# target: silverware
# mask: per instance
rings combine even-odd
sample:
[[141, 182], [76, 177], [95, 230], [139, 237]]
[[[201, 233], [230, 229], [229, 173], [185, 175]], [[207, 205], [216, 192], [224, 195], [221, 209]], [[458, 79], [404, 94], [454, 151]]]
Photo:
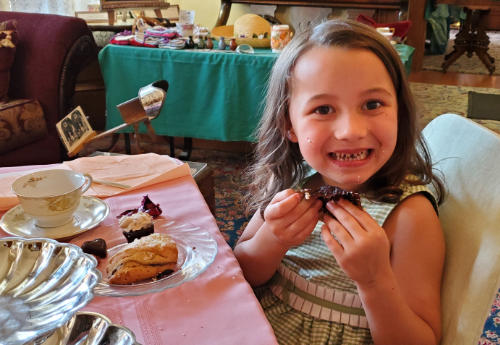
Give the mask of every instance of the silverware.
[[65, 324], [61, 327], [57, 329], [47, 338], [37, 342], [36, 345], [74, 345], [78, 344], [95, 345], [101, 344], [118, 345], [140, 345], [136, 340], [134, 333], [129, 329], [123, 326], [112, 324], [111, 320], [105, 316], [101, 314], [93, 312], [78, 312]]

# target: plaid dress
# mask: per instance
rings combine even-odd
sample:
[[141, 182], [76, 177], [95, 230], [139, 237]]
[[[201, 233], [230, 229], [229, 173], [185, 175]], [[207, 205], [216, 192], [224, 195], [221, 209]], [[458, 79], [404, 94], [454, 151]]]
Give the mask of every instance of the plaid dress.
[[[320, 230], [323, 222], [319, 221], [314, 231], [302, 245], [289, 249], [284, 258], [278, 270], [269, 283], [256, 289], [256, 294], [273, 329], [279, 343], [283, 345], [350, 345], [373, 344], [365, 315], [355, 284], [340, 268], [331, 252], [321, 239]], [[388, 216], [397, 204], [374, 202], [362, 197], [362, 207], [382, 226]], [[430, 189], [425, 186], [414, 186], [406, 185], [402, 186], [404, 193], [401, 200], [416, 193], [424, 193], [437, 208], [436, 200]]]

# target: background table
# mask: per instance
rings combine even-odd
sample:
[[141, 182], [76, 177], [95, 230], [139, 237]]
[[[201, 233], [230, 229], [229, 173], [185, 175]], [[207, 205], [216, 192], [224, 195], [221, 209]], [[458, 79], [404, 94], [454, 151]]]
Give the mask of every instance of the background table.
[[[273, 332], [251, 288], [244, 278], [240, 268], [230, 248], [224, 240], [217, 227], [216, 223], [191, 176], [186, 176], [123, 194], [107, 198], [106, 201], [110, 207], [110, 214], [99, 226], [75, 238], [71, 242], [77, 244], [99, 237], [110, 241], [123, 236], [118, 228], [116, 216], [124, 210], [138, 207], [143, 195], [148, 194], [153, 201], [160, 204], [164, 215], [174, 218], [180, 222], [196, 225], [210, 233], [217, 240], [218, 252], [214, 262], [196, 278], [179, 286], [156, 293], [141, 296], [123, 297], [95, 297], [83, 310], [98, 312], [108, 316], [113, 322], [130, 328], [135, 334], [139, 343], [146, 345], [184, 344], [189, 345], [213, 345], [276, 344]], [[37, 167], [0, 168], [0, 174], [23, 169], [31, 170]], [[0, 229], [0, 238], [8, 235]]]
[[[183, 137], [225, 141], [254, 141], [253, 133], [261, 116], [268, 79], [273, 65], [278, 55], [267, 50], [256, 50], [256, 54], [239, 54], [227, 51], [176, 50], [114, 45], [108, 44], [98, 55], [106, 90], [106, 109], [107, 113], [106, 128], [110, 129], [124, 122], [116, 106], [121, 103], [137, 96], [138, 89], [162, 78], [170, 83], [165, 103], [159, 117], [152, 121], [156, 134], [174, 137]], [[414, 48], [399, 44], [396, 48], [409, 73]]]
[[139, 88], [159, 79], [165, 79], [170, 83], [165, 103], [161, 113], [152, 123], [157, 134], [178, 137], [190, 137], [202, 139], [226, 141], [253, 141], [252, 133], [258, 123], [269, 74], [277, 55], [266, 50], [253, 54], [239, 54], [231, 52], [177, 50], [113, 45], [107, 45], [98, 55], [106, 89], [107, 130], [123, 122], [116, 105], [137, 96]]

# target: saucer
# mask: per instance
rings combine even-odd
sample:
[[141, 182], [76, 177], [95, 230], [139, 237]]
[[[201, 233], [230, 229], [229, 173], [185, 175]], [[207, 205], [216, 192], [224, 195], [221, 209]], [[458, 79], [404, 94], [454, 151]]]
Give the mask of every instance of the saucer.
[[80, 203], [73, 216], [73, 220], [66, 224], [56, 227], [46, 228], [38, 227], [35, 223], [34, 219], [29, 215], [25, 213], [20, 204], [6, 212], [0, 220], [0, 227], [6, 232], [12, 235], [28, 238], [36, 238], [41, 237], [55, 239], [68, 239], [93, 228], [106, 218], [109, 213], [109, 207], [106, 202], [94, 197], [82, 196]]

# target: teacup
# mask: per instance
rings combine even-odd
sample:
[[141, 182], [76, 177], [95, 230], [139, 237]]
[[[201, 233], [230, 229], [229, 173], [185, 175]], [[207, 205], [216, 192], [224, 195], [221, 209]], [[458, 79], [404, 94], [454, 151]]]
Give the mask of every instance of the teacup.
[[81, 195], [89, 188], [92, 183], [92, 177], [87, 174], [83, 174], [69, 170], [59, 169], [39, 171], [22, 176], [15, 180], [12, 186], [12, 190], [16, 194], [25, 213], [33, 217], [37, 226], [42, 227], [57, 227], [63, 225], [72, 221], [74, 213], [80, 203]]

